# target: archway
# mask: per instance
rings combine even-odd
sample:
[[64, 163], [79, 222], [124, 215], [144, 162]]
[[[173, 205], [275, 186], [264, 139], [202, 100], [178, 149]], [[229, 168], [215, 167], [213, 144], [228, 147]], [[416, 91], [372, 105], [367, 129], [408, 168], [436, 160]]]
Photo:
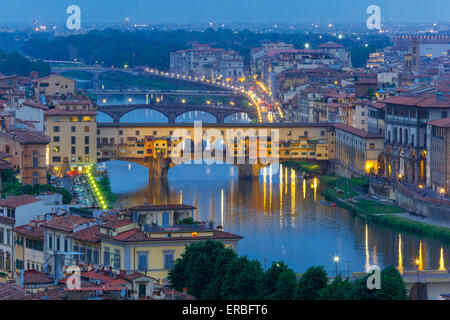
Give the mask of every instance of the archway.
[[167, 123], [169, 118], [162, 113], [158, 111], [154, 110], [150, 108], [140, 108], [133, 110], [129, 111], [122, 115], [119, 122], [126, 123]]
[[225, 117], [224, 122], [225, 123], [248, 123], [252, 122], [252, 116], [245, 112], [238, 112]]
[[111, 116], [103, 112], [99, 111], [97, 111], [97, 122], [100, 123], [104, 123], [113, 122], [114, 120]]
[[205, 123], [217, 123], [217, 120], [215, 116], [205, 111], [194, 110], [192, 111], [188, 111], [181, 114], [177, 116], [176, 120], [175, 118], [175, 123], [191, 123], [195, 121], [201, 121]]

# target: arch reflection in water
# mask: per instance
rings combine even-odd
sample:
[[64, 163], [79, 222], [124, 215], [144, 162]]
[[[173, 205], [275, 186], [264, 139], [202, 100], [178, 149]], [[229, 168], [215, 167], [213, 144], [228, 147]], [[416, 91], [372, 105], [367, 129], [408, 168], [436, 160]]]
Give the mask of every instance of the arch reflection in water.
[[[381, 267], [389, 265], [402, 266], [405, 271], [415, 270], [414, 260], [422, 255], [423, 270], [436, 270], [444, 266], [450, 251], [449, 245], [434, 240], [424, 239], [408, 234], [400, 234], [353, 216], [346, 210], [336, 207], [327, 206], [318, 201], [314, 204], [314, 188], [304, 188], [304, 197], [298, 197], [291, 187], [297, 189], [297, 185], [314, 185], [314, 180], [306, 181], [300, 180], [292, 185], [292, 179], [286, 184], [287, 174], [272, 176], [272, 184], [262, 173], [259, 181], [238, 180], [237, 168], [230, 165], [179, 165], [170, 170], [168, 182], [154, 181], [148, 184], [146, 168], [133, 164], [131, 172], [128, 171], [127, 164], [113, 161], [106, 164], [111, 177], [113, 191], [117, 194], [118, 201], [137, 206], [145, 201], [152, 203], [179, 203], [181, 191], [184, 204], [192, 204], [198, 208], [194, 214], [197, 220], [207, 221], [212, 215], [216, 224], [223, 223], [225, 230], [245, 236], [239, 244], [239, 253], [257, 259], [263, 263], [265, 257], [267, 262], [283, 260], [297, 272], [303, 272], [311, 265], [324, 265], [329, 272], [333, 273], [335, 267], [328, 257], [336, 254], [345, 261], [349, 261], [351, 271], [363, 271], [370, 262], [375, 263], [376, 259]], [[281, 196], [280, 177], [291, 190], [285, 195]], [[323, 200], [320, 194], [320, 184], [318, 180], [317, 185], [317, 200]], [[271, 170], [267, 167], [266, 174]]]

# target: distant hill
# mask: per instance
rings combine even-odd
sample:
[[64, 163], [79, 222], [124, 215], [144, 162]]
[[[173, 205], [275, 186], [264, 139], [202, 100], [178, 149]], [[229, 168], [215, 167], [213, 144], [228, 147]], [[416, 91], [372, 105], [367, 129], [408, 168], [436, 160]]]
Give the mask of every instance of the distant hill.
[[4, 74], [9, 75], [15, 74], [23, 76], [28, 76], [30, 72], [34, 71], [39, 73], [40, 77], [46, 76], [50, 74], [51, 70], [48, 64], [39, 60], [35, 61], [32, 61], [28, 59], [16, 52], [10, 53], [6, 53], [0, 49], [0, 72]]

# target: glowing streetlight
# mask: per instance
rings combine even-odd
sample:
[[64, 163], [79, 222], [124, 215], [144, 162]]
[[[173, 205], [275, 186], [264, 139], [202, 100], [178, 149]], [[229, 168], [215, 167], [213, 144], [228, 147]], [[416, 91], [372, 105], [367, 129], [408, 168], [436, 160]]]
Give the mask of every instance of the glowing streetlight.
[[338, 275], [338, 267], [339, 257], [337, 256], [336, 255], [333, 259], [336, 265], [336, 278]]
[[419, 282], [419, 270], [420, 260], [418, 259], [416, 259], [415, 262], [417, 270], [417, 282]]

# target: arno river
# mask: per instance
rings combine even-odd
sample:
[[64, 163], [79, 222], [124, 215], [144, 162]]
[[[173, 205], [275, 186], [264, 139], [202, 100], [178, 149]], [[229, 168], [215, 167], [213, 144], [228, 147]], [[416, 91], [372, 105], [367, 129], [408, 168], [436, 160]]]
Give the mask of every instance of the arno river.
[[[299, 273], [314, 265], [323, 265], [332, 276], [335, 272], [334, 256], [338, 255], [340, 259], [338, 266], [339, 271], [346, 275], [348, 271], [364, 271], [366, 265], [375, 264], [382, 266], [392, 265], [409, 270], [415, 270], [414, 260], [420, 258], [420, 269], [436, 269], [447, 267], [450, 262], [450, 246], [437, 241], [397, 232], [369, 223], [359, 217], [352, 217], [351, 213], [341, 208], [327, 206], [320, 194], [320, 180], [315, 189], [313, 181], [305, 181], [300, 178], [293, 178], [290, 171], [283, 167], [281, 177], [280, 172], [270, 177], [270, 168], [262, 171], [258, 181], [243, 181], [238, 179], [238, 169], [230, 165], [180, 165], [170, 169], [168, 181], [164, 182], [158, 181], [148, 182], [148, 170], [144, 167], [119, 161], [112, 161], [105, 164], [110, 175], [113, 190], [117, 195], [118, 205], [126, 207], [145, 203], [154, 204], [185, 203], [197, 207], [195, 219], [201, 221], [214, 221], [216, 225], [223, 225], [224, 231], [235, 233], [244, 237], [239, 243], [239, 254], [258, 260], [267, 267], [274, 261], [282, 260]], [[150, 110], [141, 110], [131, 112], [122, 118], [122, 122], [167, 122], [164, 116]], [[211, 121], [207, 115], [191, 113], [177, 119], [179, 123], [196, 120]], [[128, 97], [109, 98], [107, 104], [126, 104]], [[244, 116], [239, 115], [227, 121], [232, 122], [249, 121]], [[145, 103], [145, 95], [132, 98], [134, 103]], [[111, 121], [106, 115], [99, 115], [98, 122]], [[98, 103], [102, 104], [100, 96]]]

